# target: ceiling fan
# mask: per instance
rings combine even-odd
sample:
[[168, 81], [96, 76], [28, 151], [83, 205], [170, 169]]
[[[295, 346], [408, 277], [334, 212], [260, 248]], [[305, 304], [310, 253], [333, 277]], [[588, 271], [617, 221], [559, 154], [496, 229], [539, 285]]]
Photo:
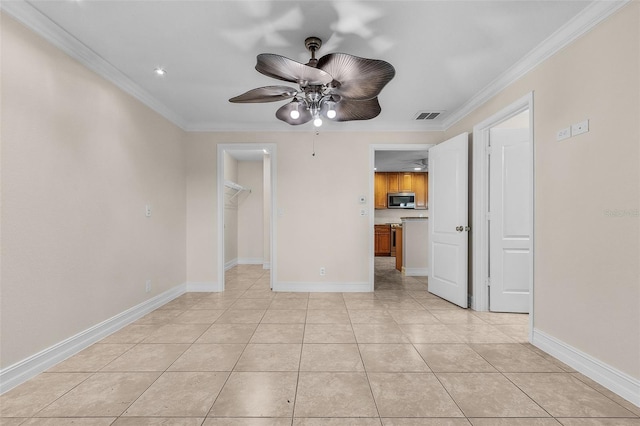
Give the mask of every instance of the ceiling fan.
[[293, 98], [290, 102], [278, 109], [276, 113], [277, 118], [291, 125], [299, 125], [313, 120], [316, 127], [322, 125], [321, 116], [337, 121], [366, 120], [376, 117], [382, 111], [377, 97], [383, 87], [395, 76], [395, 68], [390, 64], [381, 60], [368, 59], [342, 53], [330, 53], [316, 60], [315, 54], [322, 44], [322, 40], [317, 37], [308, 37], [305, 41], [305, 46], [311, 54], [309, 62], [304, 64], [276, 54], [259, 54], [257, 58], [256, 71], [273, 78], [298, 84], [298, 89], [286, 86], [267, 86], [254, 89], [228, 100], [234, 103], [256, 103], [273, 102]]
[[428, 167], [428, 158], [424, 158], [417, 161], [413, 161], [411, 164], [414, 166], [414, 170], [419, 171], [417, 170], [423, 171], [427, 171]]
[[400, 160], [405, 166], [401, 170], [412, 169], [415, 171], [428, 171], [428, 157], [424, 158], [418, 159], [412, 159]]

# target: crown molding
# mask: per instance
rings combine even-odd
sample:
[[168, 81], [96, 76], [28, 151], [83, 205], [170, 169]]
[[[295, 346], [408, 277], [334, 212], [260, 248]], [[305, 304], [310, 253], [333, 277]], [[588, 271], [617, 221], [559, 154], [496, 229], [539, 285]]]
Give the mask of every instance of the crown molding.
[[218, 122], [204, 122], [187, 125], [184, 130], [188, 132], [282, 132], [305, 133], [318, 131], [323, 133], [336, 132], [441, 132], [445, 130], [442, 124], [436, 123], [409, 122], [383, 123], [373, 121], [361, 122], [329, 122], [319, 128], [314, 127], [310, 122], [306, 125], [292, 126], [285, 123], [275, 122], [270, 124], [258, 123], [251, 124], [247, 123], [226, 123], [222, 124]]
[[620, 0], [608, 1], [594, 0], [577, 15], [537, 46], [524, 57], [508, 69], [465, 103], [446, 117], [443, 122], [444, 130], [448, 129], [462, 119], [533, 69], [544, 61], [587, 32], [632, 0]]
[[184, 130], [188, 125], [183, 118], [159, 101], [148, 92], [135, 83], [124, 74], [81, 42], [24, 0], [0, 1], [0, 9], [73, 58], [102, 77], [114, 84], [126, 93], [132, 96], [157, 113]]

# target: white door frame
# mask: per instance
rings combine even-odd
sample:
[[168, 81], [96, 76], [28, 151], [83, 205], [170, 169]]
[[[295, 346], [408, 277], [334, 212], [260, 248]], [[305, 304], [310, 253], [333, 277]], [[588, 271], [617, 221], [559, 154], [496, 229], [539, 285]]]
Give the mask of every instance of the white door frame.
[[427, 151], [436, 144], [371, 144], [370, 149], [369, 186], [369, 200], [368, 204], [369, 226], [369, 291], [374, 292], [375, 265], [374, 240], [375, 235], [374, 231], [375, 217], [375, 191], [374, 184], [375, 162], [375, 155], [376, 151]]
[[488, 209], [489, 180], [488, 176], [489, 170], [488, 158], [486, 154], [486, 149], [489, 139], [489, 129], [528, 109], [529, 115], [530, 161], [530, 176], [532, 200], [530, 205], [531, 225], [530, 234], [532, 238], [529, 281], [530, 289], [530, 325], [529, 337], [531, 342], [533, 326], [534, 256], [534, 224], [535, 220], [534, 211], [535, 196], [534, 187], [534, 136], [533, 91], [526, 95], [487, 119], [474, 126], [473, 131], [473, 161], [472, 165], [473, 187], [473, 219], [472, 238], [473, 256], [472, 263], [473, 291], [472, 308], [477, 311], [487, 311], [489, 307], [487, 278], [488, 274], [488, 257], [489, 237], [486, 216]]
[[273, 143], [244, 143], [242, 144], [217, 144], [217, 151], [217, 245], [218, 253], [217, 257], [218, 271], [218, 291], [224, 291], [225, 286], [224, 233], [224, 196], [225, 192], [224, 185], [224, 155], [225, 151], [259, 150], [266, 150], [270, 153], [271, 163], [270, 168], [271, 204], [270, 227], [269, 231], [270, 237], [270, 282], [273, 289], [277, 274], [276, 227], [276, 213], [277, 209], [276, 202], [276, 191], [277, 146]]

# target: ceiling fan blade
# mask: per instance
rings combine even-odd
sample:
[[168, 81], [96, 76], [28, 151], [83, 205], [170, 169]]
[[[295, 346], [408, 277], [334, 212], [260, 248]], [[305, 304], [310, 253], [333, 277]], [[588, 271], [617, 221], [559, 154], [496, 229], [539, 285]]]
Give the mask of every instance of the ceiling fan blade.
[[301, 86], [312, 85], [321, 85], [330, 83], [334, 78], [325, 71], [297, 62], [283, 56], [272, 54], [259, 54], [257, 57], [257, 63], [255, 69], [259, 72], [270, 77], [286, 81], [299, 83]]
[[298, 93], [296, 89], [285, 86], [266, 86], [250, 90], [243, 94], [229, 99], [230, 102], [237, 103], [254, 103], [273, 102], [287, 99], [293, 97]]
[[360, 101], [343, 99], [335, 104], [336, 117], [332, 121], [342, 121], [365, 120], [371, 119], [379, 115], [381, 111], [381, 108], [377, 97], [374, 98]]
[[317, 67], [325, 71], [332, 76], [337, 83], [332, 92], [348, 99], [355, 100], [362, 100], [371, 99], [377, 96], [385, 85], [395, 76], [395, 68], [390, 64], [381, 60], [367, 59], [343, 53], [333, 53], [324, 56], [318, 60]]
[[294, 125], [299, 125], [308, 122], [312, 119], [312, 115], [307, 109], [303, 107], [299, 107], [298, 110], [300, 114], [299, 118], [295, 119], [291, 118], [290, 112], [296, 108], [295, 102], [290, 102], [278, 109], [276, 113], [276, 117], [281, 120], [289, 124]]

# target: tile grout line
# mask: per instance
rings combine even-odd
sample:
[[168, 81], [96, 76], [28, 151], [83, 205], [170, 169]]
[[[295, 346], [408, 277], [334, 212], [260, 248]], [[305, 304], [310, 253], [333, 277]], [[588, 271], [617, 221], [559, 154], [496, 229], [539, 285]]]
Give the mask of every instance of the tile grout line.
[[[371, 396], [378, 415], [377, 417], [381, 424], [382, 420], [378, 403], [373, 392], [372, 386], [367, 369], [364, 362], [360, 348], [360, 344], [357, 339], [355, 335], [355, 331], [353, 329], [353, 324], [348, 308], [347, 313], [349, 319], [349, 323], [353, 332], [357, 350], [360, 357], [361, 362], [363, 366], [363, 371], [365, 375]], [[374, 282], [374, 293], [375, 291], [375, 280]]]
[[[255, 328], [251, 335], [246, 342], [242, 351], [240, 355], [237, 359], [228, 375], [211, 405], [205, 416], [205, 422], [207, 418], [209, 418], [215, 404], [222, 393], [236, 367], [246, 350], [251, 340], [255, 334], [260, 323], [257, 324]], [[232, 305], [231, 304], [227, 310], [230, 310]], [[265, 316], [264, 312], [261, 320]], [[214, 419], [216, 417], [210, 416]]]
[[[640, 414], [637, 414], [604, 393], [602, 392], [597, 388], [582, 380], [579, 376], [575, 376], [576, 373], [566, 372], [565, 371], [566, 374], [579, 381], [590, 388], [607, 398], [619, 406], [633, 414], [635, 416], [632, 418], [640, 418]], [[578, 372], [577, 374], [582, 374]]]
[[305, 309], [305, 321], [303, 324], [303, 329], [302, 340], [300, 346], [300, 357], [298, 361], [298, 365], [296, 383], [294, 394], [294, 398], [293, 405], [291, 412], [291, 425], [293, 425], [296, 413], [296, 405], [298, 401], [298, 392], [300, 379], [301, 369], [302, 357], [304, 346], [304, 339], [306, 332], [306, 322], [308, 311], [308, 299], [307, 302], [307, 309]]
[[[121, 418], [123, 414], [135, 404], [154, 384], [158, 382], [158, 381], [168, 370], [175, 362], [178, 358], [184, 354], [187, 350], [193, 346], [193, 342], [194, 343], [211, 327], [207, 327], [190, 345], [183, 351], [181, 355], [180, 355], [163, 371], [161, 371], [157, 378], [142, 392], [117, 416], [114, 422]], [[144, 339], [143, 340], [134, 346], [137, 346], [143, 343]]]

